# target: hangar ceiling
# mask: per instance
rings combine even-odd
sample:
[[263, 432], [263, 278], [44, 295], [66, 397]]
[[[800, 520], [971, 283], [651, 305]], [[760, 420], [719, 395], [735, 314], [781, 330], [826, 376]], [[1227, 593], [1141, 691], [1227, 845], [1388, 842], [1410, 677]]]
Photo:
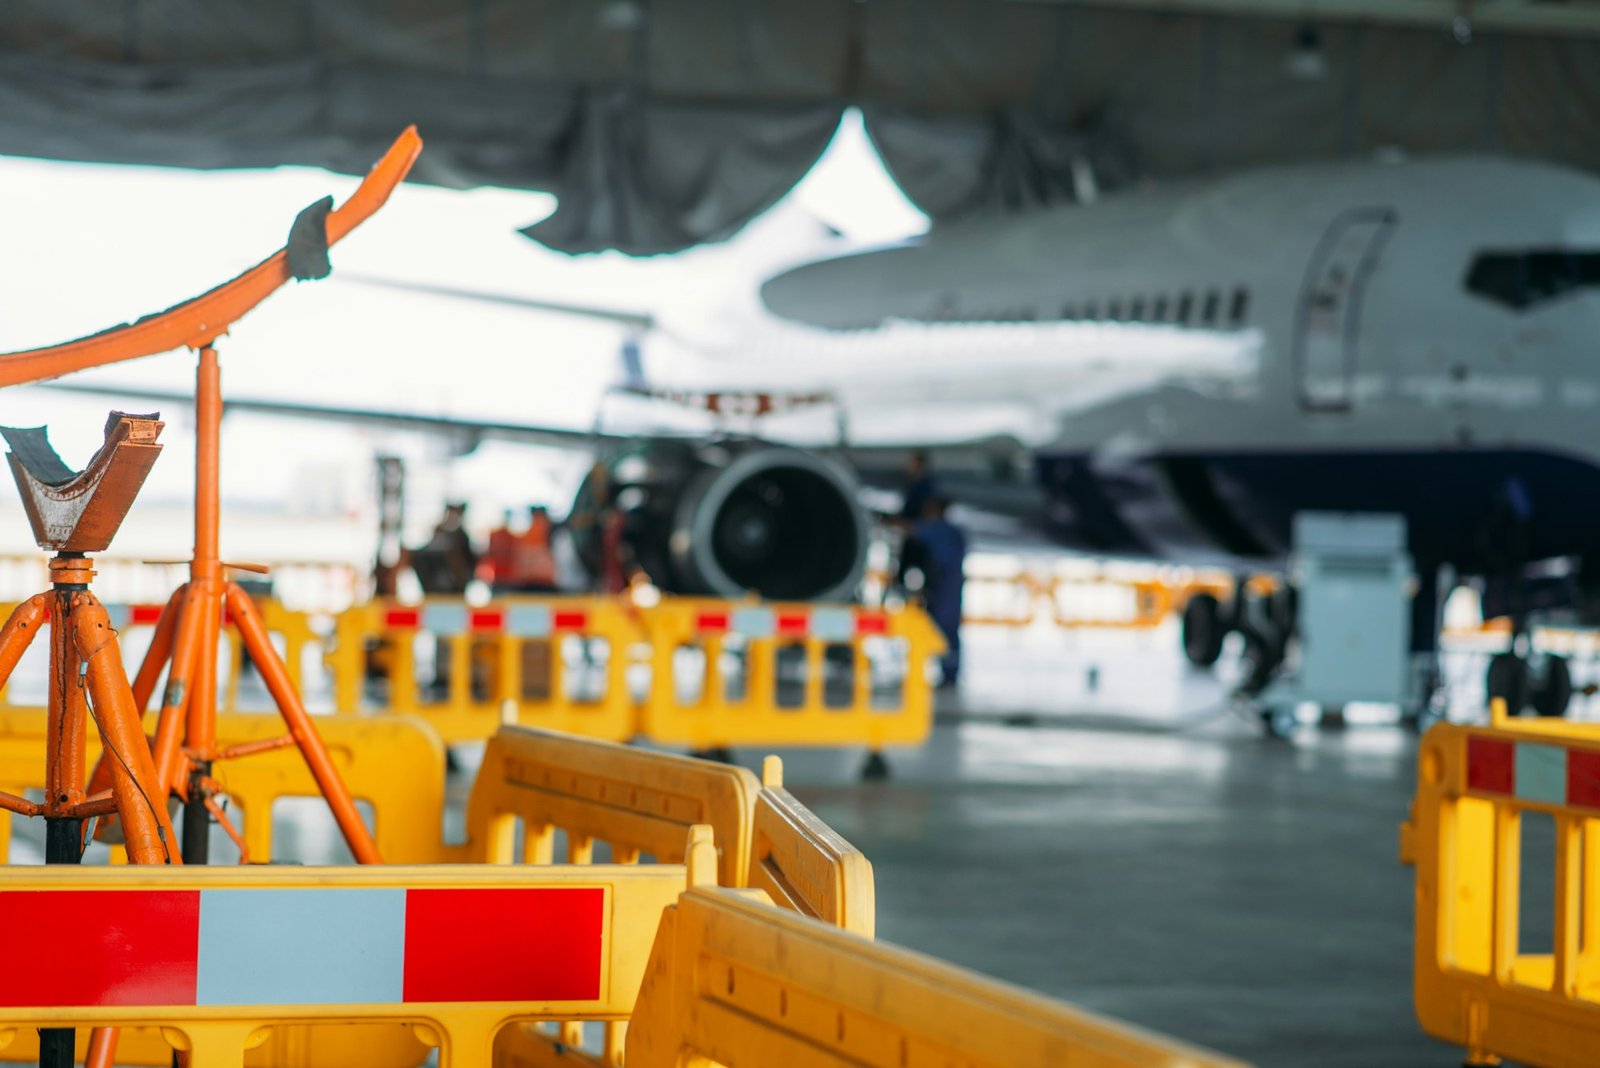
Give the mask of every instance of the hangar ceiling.
[[0, 7], [0, 154], [206, 167], [312, 164], [359, 172], [403, 125], [416, 121], [428, 142], [419, 177], [450, 186], [489, 184], [554, 191], [560, 207], [529, 235], [563, 251], [665, 252], [728, 236], [792, 187], [825, 146], [845, 105], [858, 105], [888, 168], [913, 200], [935, 218], [1074, 199], [1090, 174], [1102, 189], [1270, 163], [1394, 152], [1488, 152], [1545, 157], [1600, 171], [1600, 2], [1592, 0], [529, 0], [9, 0]]

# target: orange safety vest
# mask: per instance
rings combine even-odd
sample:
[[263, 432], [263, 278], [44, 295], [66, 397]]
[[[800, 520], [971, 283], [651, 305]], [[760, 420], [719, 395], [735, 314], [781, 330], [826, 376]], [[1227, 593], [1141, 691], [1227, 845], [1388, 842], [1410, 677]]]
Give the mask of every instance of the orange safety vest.
[[516, 537], [508, 528], [502, 527], [490, 532], [486, 551], [480, 561], [479, 568], [479, 577], [491, 585], [501, 585], [507, 583], [514, 564]]
[[501, 581], [510, 586], [519, 587], [537, 586], [554, 587], [556, 583], [556, 564], [551, 545], [551, 525], [548, 518], [536, 517], [525, 532], [515, 537], [510, 556], [510, 567]]

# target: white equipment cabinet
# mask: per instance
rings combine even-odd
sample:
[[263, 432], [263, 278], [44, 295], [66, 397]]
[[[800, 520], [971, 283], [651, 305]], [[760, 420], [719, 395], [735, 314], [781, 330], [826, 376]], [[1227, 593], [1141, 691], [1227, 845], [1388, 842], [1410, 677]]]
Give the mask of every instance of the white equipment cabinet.
[[1355, 702], [1395, 704], [1409, 710], [1418, 697], [1410, 650], [1411, 604], [1414, 577], [1404, 518], [1396, 514], [1305, 513], [1295, 515], [1290, 575], [1297, 592], [1297, 661], [1261, 696], [1263, 706], [1292, 714], [1294, 704], [1310, 702], [1330, 711]]

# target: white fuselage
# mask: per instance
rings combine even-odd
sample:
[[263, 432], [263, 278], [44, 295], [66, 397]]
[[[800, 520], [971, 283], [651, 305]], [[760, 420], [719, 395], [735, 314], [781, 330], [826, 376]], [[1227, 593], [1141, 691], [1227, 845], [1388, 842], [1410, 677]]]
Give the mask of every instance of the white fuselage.
[[[916, 244], [807, 265], [767, 283], [768, 308], [787, 319], [833, 331], [872, 332], [926, 323], [905, 340], [941, 349], [935, 371], [960, 349], [960, 333], [982, 322], [1018, 335], [1012, 349], [1055, 347], [1056, 375], [1042, 350], [1022, 383], [973, 344], [959, 377], [984, 397], [1009, 390], [1032, 406], [1064, 415], [1055, 445], [1076, 449], [1114, 438], [1155, 448], [1445, 447], [1475, 441], [1518, 441], [1600, 454], [1586, 425], [1600, 404], [1600, 363], [1593, 358], [1600, 321], [1600, 283], [1519, 310], [1468, 291], [1465, 281], [1476, 255], [1494, 251], [1600, 250], [1600, 180], [1561, 168], [1491, 158], [1304, 167], [1259, 172], [1191, 189], [1114, 197], [1098, 204], [954, 226]], [[1085, 402], [1073, 383], [1095, 378], [1095, 365], [1120, 360], [1135, 365], [1142, 346], [1162, 375], [1104, 405]], [[917, 351], [905, 349], [845, 372], [846, 381], [898, 372], [913, 393], [921, 386]], [[1111, 318], [1143, 324], [1129, 331], [1092, 325]], [[1053, 376], [1057, 395], [1037, 393]], [[1187, 297], [1187, 323], [1176, 322]]]
[[[1193, 187], [1110, 197], [1097, 204], [953, 225], [917, 243], [803, 266], [768, 282], [762, 296], [775, 315], [842, 340], [917, 326], [926, 349], [980, 322], [1040, 339], [1026, 375], [972, 347], [960, 373], [924, 373], [914, 349], [842, 377], [881, 379], [892, 362], [912, 395], [976, 404], [1009, 391], [1019, 413], [1016, 436], [1041, 456], [1065, 456], [1101, 474], [1144, 459], [1195, 458], [1209, 465], [1201, 497], [1246, 497], [1239, 514], [1269, 550], [1285, 525], [1284, 508], [1361, 505], [1362, 489], [1268, 501], [1293, 472], [1243, 471], [1233, 460], [1317, 458], [1305, 477], [1332, 478], [1335, 457], [1432, 457], [1405, 469], [1405, 478], [1435, 481], [1486, 472], [1484, 485], [1462, 486], [1478, 510], [1493, 509], [1497, 484], [1529, 478], [1578, 491], [1565, 467], [1524, 473], [1522, 455], [1550, 456], [1592, 470], [1600, 464], [1600, 179], [1536, 162], [1471, 159], [1308, 166], [1261, 171]], [[876, 388], [850, 416], [858, 427], [893, 405], [892, 394]], [[1551, 489], [1537, 495], [1549, 515]], [[1370, 480], [1382, 465], [1350, 476]]]

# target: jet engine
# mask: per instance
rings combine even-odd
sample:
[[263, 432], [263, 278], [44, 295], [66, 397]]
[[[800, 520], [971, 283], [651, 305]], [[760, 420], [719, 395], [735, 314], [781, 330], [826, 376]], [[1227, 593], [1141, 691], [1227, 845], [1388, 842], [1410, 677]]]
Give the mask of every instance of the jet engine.
[[[752, 594], [771, 600], [836, 600], [853, 598], [865, 566], [869, 532], [852, 473], [816, 453], [757, 442], [690, 443], [648, 440], [597, 465], [580, 490], [573, 516], [580, 517], [609, 501], [625, 516], [624, 537], [635, 559], [655, 584], [666, 592], [735, 598]], [[585, 564], [597, 565], [602, 537], [581, 521], [574, 528]]]

